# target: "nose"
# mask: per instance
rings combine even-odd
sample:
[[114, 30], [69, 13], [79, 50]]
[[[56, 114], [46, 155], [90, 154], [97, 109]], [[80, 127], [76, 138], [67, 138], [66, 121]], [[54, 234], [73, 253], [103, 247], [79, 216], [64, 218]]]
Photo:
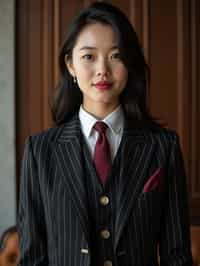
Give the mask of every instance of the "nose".
[[97, 63], [96, 72], [97, 76], [107, 76], [109, 74], [110, 70], [109, 64], [106, 59], [99, 59]]

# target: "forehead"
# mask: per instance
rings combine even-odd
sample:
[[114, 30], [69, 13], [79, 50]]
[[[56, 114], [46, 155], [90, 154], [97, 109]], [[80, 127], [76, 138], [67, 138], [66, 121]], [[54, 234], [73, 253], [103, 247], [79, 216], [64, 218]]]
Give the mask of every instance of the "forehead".
[[117, 46], [118, 42], [116, 34], [110, 25], [103, 24], [99, 23], [94, 23], [96, 24], [90, 24], [84, 27], [82, 31], [80, 33], [77, 39], [74, 49], [79, 50], [83, 47], [87, 46], [97, 48], [109, 48], [115, 46]]

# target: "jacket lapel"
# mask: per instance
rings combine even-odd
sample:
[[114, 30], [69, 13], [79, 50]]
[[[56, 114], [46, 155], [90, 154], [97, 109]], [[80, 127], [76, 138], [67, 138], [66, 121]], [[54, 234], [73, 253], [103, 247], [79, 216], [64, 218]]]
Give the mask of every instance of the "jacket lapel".
[[70, 122], [66, 123], [64, 127], [62, 132], [58, 138], [56, 143], [54, 143], [54, 152], [55, 158], [58, 168], [59, 174], [62, 179], [68, 190], [70, 194], [75, 207], [75, 209], [79, 218], [84, 232], [85, 232], [86, 238], [89, 242], [89, 223], [87, 207], [87, 199], [85, 190], [83, 165], [82, 162], [81, 137], [80, 125], [79, 120], [77, 114]]
[[126, 222], [130, 214], [130, 212], [133, 208], [139, 194], [142, 190], [143, 186], [145, 182], [145, 178], [148, 178], [147, 174], [147, 170], [152, 159], [154, 148], [154, 144], [153, 140], [147, 132], [145, 135], [145, 132], [141, 130], [136, 131], [126, 128], [124, 132], [123, 140], [122, 153], [122, 160], [121, 164], [122, 166], [122, 170], [120, 174], [120, 179], [118, 192], [117, 197], [117, 207], [115, 227], [115, 239], [114, 248], [116, 249], [119, 240]]

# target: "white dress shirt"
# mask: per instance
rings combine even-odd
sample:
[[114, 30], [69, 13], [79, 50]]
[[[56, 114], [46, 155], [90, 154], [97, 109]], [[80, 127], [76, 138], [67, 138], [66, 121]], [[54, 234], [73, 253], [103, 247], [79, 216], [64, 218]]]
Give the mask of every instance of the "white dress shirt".
[[[118, 106], [115, 110], [103, 119], [102, 122], [106, 123], [108, 127], [106, 131], [106, 135], [110, 146], [111, 157], [112, 161], [113, 161], [119, 147], [121, 140], [123, 132], [124, 126], [124, 115], [121, 106]], [[81, 125], [81, 129], [87, 144], [92, 157], [93, 159], [94, 153], [95, 145], [98, 138], [98, 134], [99, 134], [93, 127], [97, 121], [101, 121], [95, 117], [89, 113], [85, 111], [81, 104], [79, 112], [79, 117]]]

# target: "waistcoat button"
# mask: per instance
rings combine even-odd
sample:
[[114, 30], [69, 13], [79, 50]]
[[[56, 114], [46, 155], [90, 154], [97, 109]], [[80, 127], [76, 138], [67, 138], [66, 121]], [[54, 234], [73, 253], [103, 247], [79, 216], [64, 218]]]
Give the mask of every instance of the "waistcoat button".
[[100, 233], [102, 238], [104, 239], [108, 239], [110, 236], [110, 232], [109, 231], [105, 229], [106, 230], [102, 230]]
[[109, 202], [109, 198], [106, 196], [102, 196], [101, 198], [100, 196], [100, 201], [101, 205], [102, 205], [106, 206]]
[[108, 260], [104, 262], [104, 266], [112, 266], [112, 261]]

